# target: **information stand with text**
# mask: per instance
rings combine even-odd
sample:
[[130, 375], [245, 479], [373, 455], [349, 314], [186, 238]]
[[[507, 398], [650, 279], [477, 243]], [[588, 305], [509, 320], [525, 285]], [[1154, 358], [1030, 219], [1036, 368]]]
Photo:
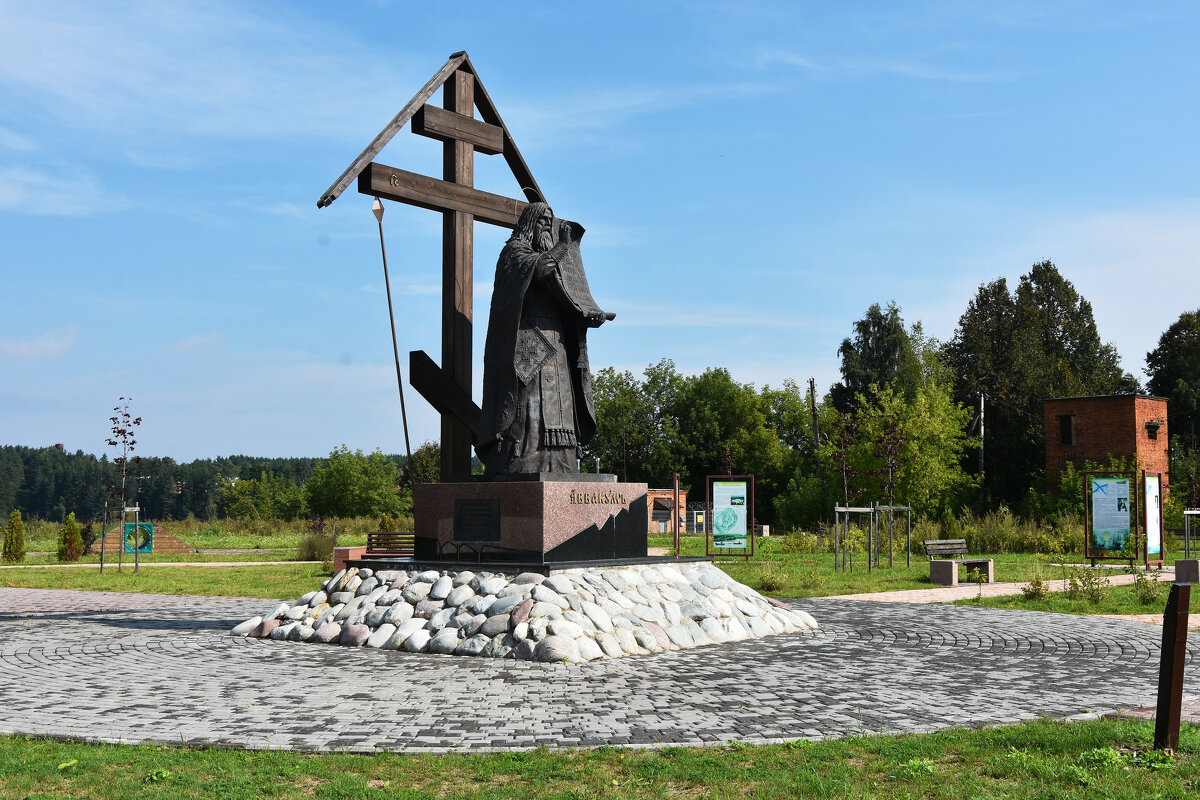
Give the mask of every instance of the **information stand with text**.
[[706, 556], [736, 556], [748, 559], [754, 555], [754, 475], [709, 475], [707, 479], [707, 497], [709, 512], [705, 521]]

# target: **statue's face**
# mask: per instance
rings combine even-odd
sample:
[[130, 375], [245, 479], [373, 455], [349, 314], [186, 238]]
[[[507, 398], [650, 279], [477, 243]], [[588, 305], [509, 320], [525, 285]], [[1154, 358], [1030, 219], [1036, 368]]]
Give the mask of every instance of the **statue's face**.
[[552, 221], [552, 215], [547, 212], [538, 217], [535, 223], [533, 240], [535, 249], [539, 251], [549, 250], [552, 245], [552, 237], [551, 233]]

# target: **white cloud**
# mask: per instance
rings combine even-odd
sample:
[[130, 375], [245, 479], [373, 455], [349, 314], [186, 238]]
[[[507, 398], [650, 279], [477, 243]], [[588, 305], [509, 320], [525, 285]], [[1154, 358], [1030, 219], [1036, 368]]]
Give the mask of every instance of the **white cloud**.
[[926, 81], [958, 83], [992, 83], [1011, 82], [1019, 77], [1020, 73], [1011, 70], [989, 71], [974, 71], [935, 66], [914, 60], [896, 59], [860, 59], [852, 58], [821, 60], [801, 53], [781, 49], [763, 48], [754, 53], [750, 63], [755, 69], [766, 70], [781, 66], [796, 68], [815, 78], [828, 80], [843, 79], [856, 79], [887, 75]]
[[[147, 141], [164, 132], [252, 139], [314, 134], [338, 138], [355, 135], [345, 121], [396, 102], [378, 90], [380, 85], [420, 85], [417, 73], [398, 75], [395, 64], [404, 54], [388, 53], [388, 60], [362, 52], [361, 45], [340, 39], [336, 31], [307, 22], [282, 7], [274, 17], [259, 16], [241, 4], [214, 2], [182, 5], [146, 2], [116, 4], [56, 3], [52, 5], [4, 2], [0, 30], [0, 82], [27, 103], [80, 129], [108, 131]], [[364, 76], [358, 81], [341, 80], [349, 75]]]
[[44, 360], [60, 357], [70, 351], [78, 340], [78, 328], [74, 325], [63, 329], [51, 330], [32, 340], [0, 339], [0, 355], [21, 359], [36, 360]]
[[26, 137], [20, 135], [6, 128], [0, 127], [0, 148], [22, 152], [30, 152], [38, 149], [37, 143]]
[[56, 174], [18, 167], [0, 169], [0, 209], [39, 215], [82, 216], [114, 212], [129, 207], [130, 202], [123, 194], [107, 192], [96, 178], [84, 170], [63, 166]]
[[163, 349], [163, 353], [176, 354], [193, 352], [208, 349], [224, 341], [224, 335], [216, 333], [191, 336]]

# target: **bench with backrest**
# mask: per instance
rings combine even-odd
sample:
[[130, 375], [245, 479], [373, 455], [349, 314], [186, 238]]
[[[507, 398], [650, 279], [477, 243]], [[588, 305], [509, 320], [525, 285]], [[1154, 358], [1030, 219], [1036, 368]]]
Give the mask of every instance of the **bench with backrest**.
[[365, 557], [414, 557], [415, 534], [411, 532], [368, 532]]
[[[958, 586], [958, 568], [960, 564], [970, 569], [979, 569], [985, 576], [988, 583], [994, 582], [994, 564], [992, 558], [968, 558], [966, 539], [940, 539], [938, 540], [924, 540], [924, 546], [930, 561], [930, 578], [932, 583], [945, 586]], [[955, 556], [965, 556], [960, 559]]]

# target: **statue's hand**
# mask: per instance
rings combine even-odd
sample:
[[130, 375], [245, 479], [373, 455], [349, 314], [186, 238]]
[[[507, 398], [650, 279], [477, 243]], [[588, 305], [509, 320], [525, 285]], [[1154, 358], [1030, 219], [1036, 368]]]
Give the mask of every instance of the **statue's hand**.
[[559, 241], [564, 242], [568, 242], [572, 241], [573, 233], [570, 222], [566, 220], [561, 220], [559, 228]]

